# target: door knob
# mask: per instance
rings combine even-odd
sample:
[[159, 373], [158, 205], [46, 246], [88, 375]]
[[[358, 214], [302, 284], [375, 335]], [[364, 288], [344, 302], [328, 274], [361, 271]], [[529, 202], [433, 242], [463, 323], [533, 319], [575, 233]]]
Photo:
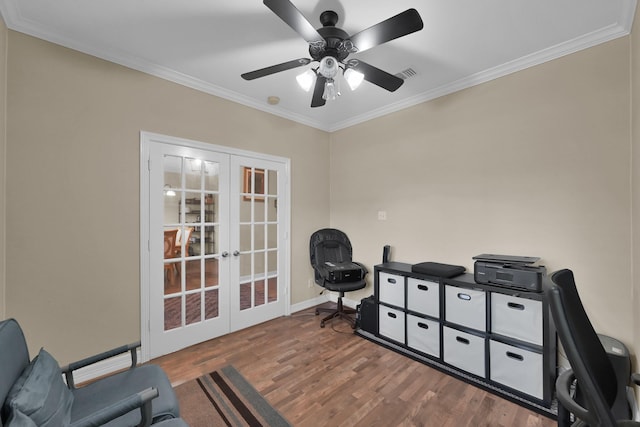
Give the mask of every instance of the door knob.
[[233, 255], [237, 257], [238, 256], [240, 255], [240, 251], [236, 250], [233, 252]]
[[227, 251], [223, 251], [225, 252], [222, 252], [221, 256], [225, 258], [228, 257], [229, 253]]

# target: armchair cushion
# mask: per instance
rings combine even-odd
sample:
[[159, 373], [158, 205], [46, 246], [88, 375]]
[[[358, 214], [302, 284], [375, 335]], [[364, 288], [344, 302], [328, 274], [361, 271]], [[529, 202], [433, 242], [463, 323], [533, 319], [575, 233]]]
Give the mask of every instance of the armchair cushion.
[[56, 360], [42, 348], [38, 355], [26, 368], [10, 390], [5, 402], [9, 415], [8, 426], [33, 426], [52, 427], [68, 425], [70, 421], [73, 396], [70, 390], [66, 386], [62, 378], [60, 368]]
[[[71, 418], [74, 422], [92, 414], [104, 407], [118, 402], [125, 395], [131, 395], [151, 387], [157, 388], [159, 396], [152, 401], [154, 418], [154, 423], [165, 419], [177, 418], [180, 416], [177, 398], [169, 380], [163, 370], [157, 365], [150, 364], [136, 367], [104, 378], [73, 390], [74, 399]], [[104, 425], [107, 426], [128, 426], [137, 425], [140, 421], [141, 415], [139, 410], [134, 410], [123, 416]]]
[[17, 322], [13, 318], [0, 322], [0, 349], [5, 350], [0, 352], [0, 404], [2, 409], [0, 412], [0, 426], [9, 419], [8, 406], [3, 404], [6, 401], [9, 391], [25, 369], [29, 366], [30, 360], [26, 343], [23, 333]]

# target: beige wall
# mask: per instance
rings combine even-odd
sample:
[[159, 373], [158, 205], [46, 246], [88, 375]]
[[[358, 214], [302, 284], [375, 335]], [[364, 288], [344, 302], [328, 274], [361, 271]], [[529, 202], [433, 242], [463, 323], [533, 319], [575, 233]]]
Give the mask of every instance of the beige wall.
[[45, 345], [62, 363], [140, 338], [139, 232], [139, 132], [143, 130], [291, 158], [292, 172], [292, 303], [305, 301], [317, 295], [307, 287], [308, 269], [308, 236], [316, 229], [329, 223], [328, 169], [329, 139], [326, 133], [24, 35], [9, 31], [7, 173], [7, 316], [18, 318], [25, 330], [32, 352]]
[[[582, 299], [596, 328], [634, 347], [634, 305], [631, 295], [631, 238], [629, 38], [622, 38], [378, 119], [331, 134], [331, 225], [348, 232], [354, 246], [354, 256], [370, 267], [380, 262], [383, 244], [392, 245], [392, 260], [409, 262], [432, 261], [463, 265], [472, 272], [474, 255], [489, 253], [539, 256], [550, 272], [564, 267], [574, 269]], [[373, 292], [371, 285], [350, 298], [357, 300]], [[387, 221], [376, 220], [379, 210], [387, 211]]]
[[6, 154], [6, 73], [8, 30], [2, 18], [0, 18], [0, 319], [5, 318], [6, 303], [5, 296], [6, 287], [5, 248], [6, 235], [5, 184]]

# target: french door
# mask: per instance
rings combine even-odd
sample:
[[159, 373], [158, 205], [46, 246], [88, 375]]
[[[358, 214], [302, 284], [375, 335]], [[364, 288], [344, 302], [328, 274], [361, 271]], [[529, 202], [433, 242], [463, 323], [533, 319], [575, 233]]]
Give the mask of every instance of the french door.
[[[143, 357], [152, 358], [283, 315], [288, 314], [288, 212], [287, 161], [174, 138], [142, 133], [142, 159], [147, 158], [146, 173], [141, 173], [141, 191], [142, 317]], [[144, 199], [148, 199], [148, 209], [144, 208]]]

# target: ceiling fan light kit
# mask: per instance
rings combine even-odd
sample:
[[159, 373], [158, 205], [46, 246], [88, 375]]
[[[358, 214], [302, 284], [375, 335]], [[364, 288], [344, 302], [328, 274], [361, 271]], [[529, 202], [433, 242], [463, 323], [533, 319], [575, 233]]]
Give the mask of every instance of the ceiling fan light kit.
[[356, 90], [360, 85], [364, 79], [364, 74], [357, 71], [351, 68], [347, 68], [344, 72], [344, 76], [351, 90]]
[[326, 56], [321, 59], [320, 64], [318, 71], [321, 75], [328, 79], [333, 79], [337, 75], [338, 69], [338, 63], [336, 59], [330, 56]]
[[298, 84], [307, 92], [314, 86], [311, 107], [325, 106], [326, 100], [333, 100], [340, 95], [338, 74], [340, 69], [351, 90], [355, 90], [364, 80], [391, 92], [396, 90], [403, 84], [404, 80], [362, 61], [354, 59], [346, 60], [350, 54], [355, 54], [422, 29], [423, 23], [419, 13], [414, 9], [409, 9], [403, 12], [351, 36], [336, 26], [339, 16], [333, 11], [325, 11], [320, 16], [321, 28], [316, 29], [289, 0], [263, 0], [264, 4], [308, 42], [310, 58], [301, 58], [242, 74], [241, 77], [247, 81], [306, 65], [312, 62], [319, 62], [317, 69], [309, 69], [296, 77]]
[[316, 76], [315, 72], [310, 69], [299, 75], [296, 78], [299, 85], [305, 92], [309, 92], [314, 83]]
[[327, 79], [325, 83], [323, 92], [322, 99], [327, 100], [334, 100], [341, 95], [337, 82], [332, 79]]

